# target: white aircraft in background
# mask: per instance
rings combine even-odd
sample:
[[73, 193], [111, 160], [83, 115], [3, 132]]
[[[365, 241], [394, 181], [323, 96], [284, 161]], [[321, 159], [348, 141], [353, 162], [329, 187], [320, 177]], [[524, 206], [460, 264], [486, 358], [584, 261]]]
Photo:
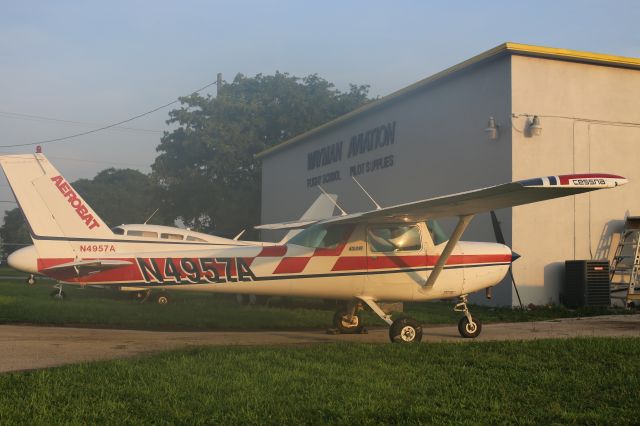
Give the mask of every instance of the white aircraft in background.
[[[367, 306], [390, 326], [389, 335], [392, 342], [416, 342], [422, 339], [422, 327], [416, 320], [406, 317], [393, 320], [379, 306], [380, 302], [415, 301], [460, 298], [456, 308], [464, 312], [458, 327], [462, 337], [477, 337], [482, 329], [480, 321], [472, 317], [467, 306], [467, 294], [497, 285], [506, 275], [515, 256], [509, 247], [499, 243], [463, 242], [459, 240], [474, 216], [478, 213], [621, 185], [628, 181], [623, 177], [606, 174], [560, 175], [519, 181], [482, 189], [357, 213], [318, 219], [308, 219], [256, 227], [260, 229], [303, 230], [283, 244], [247, 242], [227, 240], [223, 243], [152, 238], [114, 233], [87, 204], [41, 153], [0, 156], [0, 163], [28, 224], [34, 247], [15, 251], [7, 260], [10, 266], [23, 271], [42, 274], [65, 283], [80, 285], [130, 286], [148, 289], [169, 289], [238, 294], [313, 297], [348, 301], [347, 308], [337, 311], [333, 323], [343, 333], [357, 332], [363, 327], [358, 312]], [[441, 217], [458, 217], [458, 223], [448, 238], [441, 233], [434, 219]]]

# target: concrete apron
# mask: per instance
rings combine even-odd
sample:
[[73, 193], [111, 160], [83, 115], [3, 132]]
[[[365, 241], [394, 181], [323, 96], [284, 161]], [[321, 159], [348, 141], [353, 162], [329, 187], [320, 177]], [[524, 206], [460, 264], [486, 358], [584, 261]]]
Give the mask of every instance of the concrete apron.
[[[252, 345], [299, 345], [335, 342], [350, 342], [389, 343], [387, 328], [371, 328], [368, 334], [356, 335], [329, 335], [324, 330], [308, 331], [258, 331], [174, 332], [52, 327], [13, 325], [0, 325], [0, 372], [6, 372], [37, 369], [82, 362], [122, 358], [174, 349], [203, 346]], [[619, 337], [640, 337], [640, 314], [563, 319], [537, 322], [489, 324], [483, 326], [482, 334], [475, 340], [461, 338], [455, 325], [423, 327], [423, 342], [456, 342], [489, 341], [606, 336]]]

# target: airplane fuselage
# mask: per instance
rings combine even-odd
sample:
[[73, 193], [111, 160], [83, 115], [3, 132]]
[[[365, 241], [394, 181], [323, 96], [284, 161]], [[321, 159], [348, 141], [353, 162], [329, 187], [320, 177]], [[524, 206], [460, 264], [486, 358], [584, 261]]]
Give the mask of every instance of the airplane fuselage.
[[[511, 249], [499, 243], [458, 242], [435, 285], [427, 287], [425, 284], [445, 245], [445, 241], [435, 246], [426, 222], [369, 226], [365, 224], [356, 224], [340, 227], [341, 234], [330, 241], [301, 241], [308, 245], [232, 242], [221, 244], [164, 241], [115, 235], [111, 238], [91, 241], [70, 239], [64, 242], [44, 239], [37, 244], [48, 253], [61, 253], [60, 257], [40, 257], [33, 246], [11, 254], [9, 262], [15, 268], [45, 275], [66, 283], [82, 285], [103, 285], [241, 294], [303, 296], [349, 300], [363, 295], [379, 301], [419, 301], [459, 296], [495, 285], [503, 279], [511, 262]], [[115, 260], [124, 262], [122, 266], [88, 273], [74, 267], [55, 268], [78, 261]], [[400, 241], [397, 246], [385, 245], [385, 240], [375, 236], [375, 231], [384, 236], [390, 232], [404, 232], [412, 241]]]

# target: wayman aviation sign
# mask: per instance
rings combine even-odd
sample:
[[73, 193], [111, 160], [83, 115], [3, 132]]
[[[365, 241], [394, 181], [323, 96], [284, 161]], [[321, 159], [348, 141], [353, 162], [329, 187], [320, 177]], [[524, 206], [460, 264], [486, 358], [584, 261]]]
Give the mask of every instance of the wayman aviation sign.
[[[348, 144], [340, 141], [315, 150], [307, 154], [307, 171], [316, 173], [320, 169], [332, 165], [336, 166], [341, 164], [344, 157], [349, 163], [349, 176], [356, 176], [389, 168], [394, 166], [394, 155], [390, 154], [367, 160], [360, 160], [363, 155], [389, 147], [395, 143], [396, 120], [369, 130], [351, 136]], [[327, 172], [319, 173], [307, 178], [307, 188], [343, 179], [339, 170], [337, 169]]]

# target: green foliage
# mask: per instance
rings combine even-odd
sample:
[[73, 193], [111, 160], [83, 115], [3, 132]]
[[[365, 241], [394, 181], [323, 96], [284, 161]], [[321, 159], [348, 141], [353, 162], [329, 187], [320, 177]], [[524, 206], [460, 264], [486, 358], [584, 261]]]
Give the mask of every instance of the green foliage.
[[278, 71], [274, 76], [258, 75], [252, 78], [239, 74], [232, 83], [225, 84], [217, 97], [194, 95], [182, 98], [182, 108], [170, 112], [169, 124], [178, 125], [177, 129], [165, 135], [157, 149], [159, 154], [153, 165], [154, 177], [163, 189], [163, 211], [181, 220], [189, 227], [206, 232], [235, 233], [259, 222], [261, 168], [254, 156], [264, 150], [357, 108], [367, 101], [368, 87], [352, 85], [347, 93], [336, 90], [332, 84], [314, 74], [301, 79]]
[[[108, 225], [113, 226], [129, 223], [142, 223], [159, 207], [159, 202], [155, 201], [157, 196], [157, 187], [148, 175], [136, 170], [128, 169], [118, 169], [110, 168], [101, 171], [92, 179], [79, 179], [72, 184], [74, 188], [88, 203]], [[162, 211], [159, 211], [148, 223], [163, 224], [167, 223]]]
[[0, 240], [2, 244], [2, 257], [5, 258], [14, 251], [32, 243], [31, 239], [29, 235], [29, 230], [20, 209], [16, 207], [16, 208], [6, 211], [3, 224], [0, 228]]
[[324, 344], [301, 347], [224, 347], [192, 349], [133, 359], [81, 364], [37, 371], [0, 375], [0, 423], [5, 424], [315, 424], [357, 424], [361, 425], [414, 424], [542, 425], [555, 424], [638, 424], [638, 390], [640, 386], [640, 366], [635, 360], [640, 349], [640, 339], [587, 338], [520, 342], [456, 343], [409, 345]]

